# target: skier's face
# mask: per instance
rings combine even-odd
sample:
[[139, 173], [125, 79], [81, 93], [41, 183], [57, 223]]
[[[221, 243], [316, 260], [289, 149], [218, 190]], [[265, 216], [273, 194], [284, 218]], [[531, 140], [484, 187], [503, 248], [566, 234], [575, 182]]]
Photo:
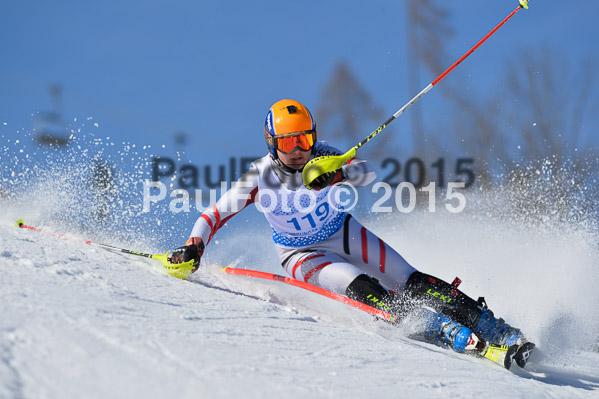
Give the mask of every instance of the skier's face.
[[278, 157], [283, 164], [290, 168], [297, 170], [301, 170], [305, 165], [308, 161], [312, 153], [312, 149], [307, 151], [303, 151], [297, 148], [292, 152], [287, 154], [277, 150]]

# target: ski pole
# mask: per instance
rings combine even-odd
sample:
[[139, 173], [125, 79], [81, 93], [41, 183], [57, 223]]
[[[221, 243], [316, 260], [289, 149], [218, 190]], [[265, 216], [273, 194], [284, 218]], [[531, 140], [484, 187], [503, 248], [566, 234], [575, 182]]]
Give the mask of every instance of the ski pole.
[[348, 161], [355, 156], [356, 151], [362, 146], [372, 139], [422, 97], [451, 72], [470, 55], [477, 49], [522, 8], [528, 9], [528, 0], [519, 0], [519, 6], [515, 9], [486, 35], [475, 45], [419, 93], [364, 139], [344, 154], [336, 156], [323, 156], [314, 158], [305, 165], [302, 175], [304, 185], [309, 189], [313, 187], [312, 183], [317, 178], [325, 173], [334, 171], [340, 168]]
[[181, 279], [185, 279], [190, 275], [193, 268], [193, 260], [178, 264], [170, 264], [168, 261], [168, 252], [165, 254], [150, 254], [117, 247], [105, 244], [93, 242], [89, 240], [84, 240], [67, 237], [67, 236], [63, 234], [50, 232], [33, 226], [26, 225], [22, 219], [16, 221], [15, 227], [27, 229], [58, 238], [82, 243], [103, 248], [112, 251], [148, 258], [161, 261], [168, 274]]

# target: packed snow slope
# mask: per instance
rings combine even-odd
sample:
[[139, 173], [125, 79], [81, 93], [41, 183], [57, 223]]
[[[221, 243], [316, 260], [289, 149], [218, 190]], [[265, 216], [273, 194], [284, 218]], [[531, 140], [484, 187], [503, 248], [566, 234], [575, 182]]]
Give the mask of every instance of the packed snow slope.
[[[519, 193], [508, 187], [478, 194], [468, 190], [466, 211], [450, 215], [440, 203], [436, 212], [421, 211], [375, 215], [363, 206], [353, 214], [392, 246], [417, 268], [451, 282], [456, 275], [464, 281], [460, 288], [475, 298], [483, 296], [496, 315], [521, 328], [546, 357], [542, 362], [507, 371], [487, 360], [470, 357], [415, 339], [411, 324], [396, 328], [374, 320], [368, 314], [309, 292], [281, 283], [227, 275], [219, 268], [233, 266], [284, 274], [275, 255], [268, 225], [255, 209], [247, 208], [221, 229], [206, 251], [200, 270], [184, 282], [162, 273], [160, 262], [109, 251], [73, 240], [88, 240], [144, 252], [163, 253], [186, 240], [198, 212], [172, 214], [164, 201], [143, 214], [140, 181], [147, 177], [149, 155], [131, 145], [115, 151], [112, 141], [76, 142], [65, 152], [41, 150], [26, 143], [24, 138], [4, 144], [0, 159], [0, 398], [242, 398], [475, 397], [563, 397], [599, 397], [599, 232], [584, 192], [569, 206], [546, 190], [561, 186], [561, 182], [542, 172], [540, 186], [524, 186], [524, 205], [534, 205], [531, 211], [517, 201]], [[90, 191], [90, 173], [96, 160], [108, 159], [116, 168], [114, 183], [103, 192]], [[48, 232], [65, 233], [68, 240], [14, 227], [17, 218]], [[110, 196], [108, 217], [101, 222], [94, 218]]]
[[[597, 350], [597, 257], [595, 236], [564, 230], [560, 236], [541, 230], [516, 230], [505, 224], [490, 225], [488, 221], [424, 215], [387, 220], [378, 230], [391, 244], [402, 249], [408, 259], [425, 271], [450, 280], [457, 274], [464, 280], [463, 289], [474, 296], [484, 295], [495, 312], [523, 329], [548, 357], [529, 371], [507, 371], [485, 360], [471, 358], [409, 337], [409, 329], [393, 328], [357, 310], [291, 286], [221, 273], [219, 267], [231, 265], [220, 252], [236, 252], [239, 266], [280, 273], [268, 236], [258, 227], [230, 235], [206, 259], [201, 269], [185, 282], [162, 274], [159, 263], [13, 227], [19, 216], [35, 226], [37, 211], [21, 204], [3, 203], [0, 231], [0, 316], [0, 398], [205, 398], [396, 397], [403, 395], [410, 397], [597, 397], [599, 393], [599, 354]], [[58, 232], [60, 226], [42, 226]], [[380, 221], [369, 219], [372, 229]]]

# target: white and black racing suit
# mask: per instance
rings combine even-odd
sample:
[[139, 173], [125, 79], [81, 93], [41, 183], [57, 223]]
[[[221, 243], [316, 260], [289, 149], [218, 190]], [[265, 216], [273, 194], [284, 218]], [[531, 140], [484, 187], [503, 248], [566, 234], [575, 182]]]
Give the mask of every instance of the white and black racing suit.
[[[268, 155], [253, 162], [248, 170], [216, 203], [199, 217], [192, 230], [191, 237], [200, 237], [207, 246], [215, 234], [230, 218], [249, 205], [255, 203], [263, 213], [272, 228], [273, 239], [282, 264], [289, 275], [337, 293], [345, 295], [348, 287], [360, 274], [366, 274], [377, 279], [386, 288], [400, 292], [408, 278], [415, 270], [401, 255], [345, 212], [338, 196], [339, 186], [329, 186], [319, 191], [309, 190], [302, 184], [302, 172], [283, 167]], [[342, 167], [344, 183], [359, 186], [367, 185], [375, 179], [376, 174], [365, 160], [352, 159]], [[327, 155], [341, 155], [340, 151], [330, 146], [324, 141], [315, 142], [311, 158]]]

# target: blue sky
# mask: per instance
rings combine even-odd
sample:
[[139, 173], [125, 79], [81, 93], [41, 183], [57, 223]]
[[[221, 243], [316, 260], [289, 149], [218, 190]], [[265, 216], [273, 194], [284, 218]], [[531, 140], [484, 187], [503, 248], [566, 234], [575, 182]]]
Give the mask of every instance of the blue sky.
[[[281, 98], [296, 98], [314, 110], [319, 104], [322, 90], [337, 63], [345, 60], [375, 102], [389, 116], [416, 94], [407, 91], [406, 60], [407, 55], [404, 2], [400, 0], [279, 2], [275, 1], [106, 1], [101, 2], [57, 1], [3, 2], [0, 8], [0, 134], [10, 139], [18, 129], [32, 130], [32, 114], [52, 108], [47, 86], [58, 82], [63, 88], [64, 116], [76, 127], [91, 116], [97, 125], [84, 127], [98, 136], [159, 148], [166, 143], [165, 155], [172, 149], [172, 133], [181, 130], [190, 135], [188, 154], [196, 163], [208, 163], [232, 156], [261, 155], [265, 153], [262, 130], [265, 114], [271, 104]], [[492, 90], [501, 84], [498, 78], [505, 61], [527, 46], [539, 47], [546, 45], [574, 63], [588, 56], [597, 58], [599, 1], [581, 0], [571, 2], [531, 0], [529, 11], [522, 10], [445, 80], [463, 78], [477, 91]], [[451, 13], [455, 35], [447, 50], [447, 67], [517, 6], [516, 0], [471, 1], [449, 0], [444, 4]], [[450, 112], [439, 106], [440, 95], [436, 88], [421, 100], [425, 117]], [[419, 86], [423, 88], [436, 77], [423, 69]], [[409, 125], [408, 112], [397, 124], [403, 129]]]

